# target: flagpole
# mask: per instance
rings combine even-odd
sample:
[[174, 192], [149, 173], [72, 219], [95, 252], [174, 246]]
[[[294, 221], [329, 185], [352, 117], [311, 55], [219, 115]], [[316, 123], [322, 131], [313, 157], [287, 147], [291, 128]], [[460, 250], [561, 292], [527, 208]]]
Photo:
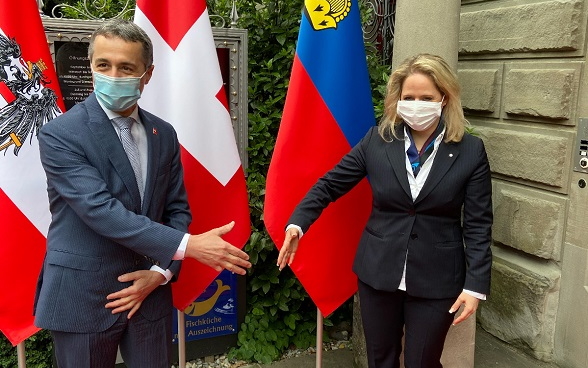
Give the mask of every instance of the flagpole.
[[23, 341], [18, 344], [17, 345], [18, 368], [26, 368], [25, 346], [25, 342]]
[[323, 317], [321, 312], [317, 306], [317, 326], [316, 349], [316, 368], [321, 368], [322, 366], [322, 359], [323, 343], [322, 345], [323, 337]]
[[183, 311], [177, 310], [178, 330], [178, 352], [179, 368], [185, 368], [186, 364], [185, 343], [185, 315]]

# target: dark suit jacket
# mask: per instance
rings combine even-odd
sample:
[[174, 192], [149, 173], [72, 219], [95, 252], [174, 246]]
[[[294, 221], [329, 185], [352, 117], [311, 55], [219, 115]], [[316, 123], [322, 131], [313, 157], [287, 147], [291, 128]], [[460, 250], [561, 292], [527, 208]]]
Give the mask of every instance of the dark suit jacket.
[[306, 232], [327, 205], [346, 193], [367, 175], [373, 194], [372, 211], [360, 240], [354, 262], [353, 269], [359, 279], [378, 290], [395, 291], [399, 287], [406, 258], [406, 289], [410, 295], [432, 299], [457, 297], [463, 288], [485, 294], [490, 292], [492, 207], [491, 200], [491, 175], [483, 141], [467, 133], [459, 143], [441, 143], [426, 181], [418, 197], [413, 202], [406, 171], [404, 133], [402, 126], [397, 132], [400, 138], [388, 143], [378, 135], [377, 127], [373, 127], [359, 143], [329, 172], [316, 183], [297, 207], [288, 223], [297, 224]]
[[[50, 330], [85, 333], [103, 331], [110, 327], [118, 317], [105, 308], [107, 295], [130, 285], [116, 280], [118, 276], [132, 271], [149, 269], [154, 263], [177, 274], [180, 262], [171, 261], [191, 220], [183, 179], [179, 143], [175, 132], [171, 125], [140, 108], [139, 115], [146, 130], [148, 143], [148, 164], [143, 207], [132, 168], [112, 124], [98, 103], [93, 93], [84, 101], [42, 127], [39, 136], [41, 160], [47, 176], [48, 193], [52, 218], [47, 237], [47, 250], [37, 289], [35, 304], [35, 325]], [[156, 320], [172, 312], [171, 286], [167, 284], [156, 288], [143, 302], [139, 310], [147, 319]]]

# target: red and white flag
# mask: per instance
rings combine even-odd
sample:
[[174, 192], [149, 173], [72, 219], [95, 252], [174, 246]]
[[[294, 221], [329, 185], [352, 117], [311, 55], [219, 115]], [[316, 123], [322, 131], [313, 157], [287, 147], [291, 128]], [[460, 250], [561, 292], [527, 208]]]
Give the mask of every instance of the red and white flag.
[[45, 246], [50, 217], [45, 175], [40, 161], [37, 136], [39, 128], [64, 110], [58, 83], [36, 0], [0, 0], [0, 235], [0, 257], [3, 275], [0, 279], [0, 329], [14, 346], [39, 331], [34, 325], [33, 303], [36, 284], [45, 252]]
[[[145, 30], [154, 44], [154, 73], [139, 102], [140, 106], [172, 124], [176, 130], [181, 145], [186, 187], [193, 217], [190, 233], [201, 233], [235, 220], [235, 227], [223, 238], [241, 249], [250, 236], [250, 225], [248, 201], [244, 174], [239, 156], [229, 112], [226, 94], [223, 83], [205, 0], [138, 0], [134, 21]], [[179, 279], [172, 287], [175, 307], [182, 311], [201, 294], [220, 273], [192, 259], [186, 259], [183, 264]]]

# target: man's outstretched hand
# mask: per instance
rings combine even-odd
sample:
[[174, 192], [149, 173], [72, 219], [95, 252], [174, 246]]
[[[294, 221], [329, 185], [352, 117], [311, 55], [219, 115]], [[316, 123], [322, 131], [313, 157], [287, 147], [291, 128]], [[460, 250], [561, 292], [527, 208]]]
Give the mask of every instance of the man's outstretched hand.
[[222, 239], [222, 235], [227, 234], [234, 226], [234, 220], [232, 222], [204, 233], [196, 235], [190, 235], [185, 253], [185, 258], [193, 258], [213, 268], [218, 271], [225, 269], [240, 275], [246, 275], [246, 269], [252, 267], [249, 261], [249, 256], [243, 251]]

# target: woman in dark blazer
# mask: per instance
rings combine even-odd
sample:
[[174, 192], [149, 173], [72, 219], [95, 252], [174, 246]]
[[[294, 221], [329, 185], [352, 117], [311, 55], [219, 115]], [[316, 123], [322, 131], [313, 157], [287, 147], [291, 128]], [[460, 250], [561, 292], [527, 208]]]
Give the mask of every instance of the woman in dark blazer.
[[[420, 54], [406, 60], [389, 78], [384, 116], [378, 127], [372, 128], [365, 136], [336, 166], [315, 184], [296, 208], [289, 221], [286, 237], [278, 258], [278, 266], [282, 269], [293, 261], [299, 240], [328, 205], [349, 191], [365, 177], [369, 178], [373, 196], [372, 211], [359, 243], [353, 266], [358, 278], [358, 289], [370, 368], [399, 367], [403, 333], [405, 337], [404, 363], [406, 368], [442, 367], [440, 360], [446, 335], [451, 325], [460, 323], [476, 311], [479, 301], [485, 299], [490, 290], [492, 205], [490, 168], [482, 140], [467, 133], [460, 98], [460, 88], [455, 74], [442, 58], [428, 54]], [[453, 315], [463, 305], [460, 316]]]

